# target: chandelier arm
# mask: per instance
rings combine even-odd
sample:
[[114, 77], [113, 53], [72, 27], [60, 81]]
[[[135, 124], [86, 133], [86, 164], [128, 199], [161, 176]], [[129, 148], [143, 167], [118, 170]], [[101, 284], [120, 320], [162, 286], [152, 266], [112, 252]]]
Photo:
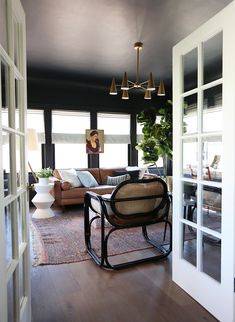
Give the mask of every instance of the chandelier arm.
[[138, 87], [146, 91], [148, 89], [144, 87], [142, 87], [144, 86], [140, 86]]
[[129, 80], [128, 81], [129, 83], [133, 85], [135, 85], [135, 83]]
[[139, 85], [141, 86], [148, 83], [148, 79], [147, 81], [141, 82]]
[[[130, 82], [132, 85], [133, 83], [133, 85], [129, 87], [129, 90], [133, 88], [134, 88], [134, 84], [136, 83]], [[116, 87], [121, 87], [123, 85], [119, 84], [116, 84]]]

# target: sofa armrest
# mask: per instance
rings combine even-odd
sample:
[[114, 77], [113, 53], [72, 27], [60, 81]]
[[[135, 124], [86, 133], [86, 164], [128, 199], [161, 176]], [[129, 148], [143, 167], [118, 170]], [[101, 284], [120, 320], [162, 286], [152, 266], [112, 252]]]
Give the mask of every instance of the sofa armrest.
[[56, 206], [60, 206], [61, 204], [61, 200], [62, 196], [61, 191], [62, 191], [61, 186], [61, 180], [59, 180], [55, 178], [56, 179], [52, 182], [54, 182], [54, 186], [52, 190], [51, 189], [51, 194], [52, 194], [55, 200], [54, 203]]
[[55, 183], [56, 181], [60, 181], [60, 180], [53, 176], [50, 176], [49, 179], [50, 184], [51, 183]]

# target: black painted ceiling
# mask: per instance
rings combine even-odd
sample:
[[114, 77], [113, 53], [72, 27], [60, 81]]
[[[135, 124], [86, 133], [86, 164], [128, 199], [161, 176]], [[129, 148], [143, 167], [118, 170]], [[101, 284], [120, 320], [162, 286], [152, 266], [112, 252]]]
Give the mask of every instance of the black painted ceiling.
[[26, 14], [27, 34], [27, 62], [29, 70], [46, 70], [50, 73], [63, 72], [69, 75], [81, 77], [103, 79], [110, 82], [112, 76], [117, 76], [118, 81], [121, 80], [123, 72], [127, 71], [129, 78], [135, 78], [136, 64], [136, 52], [133, 48], [133, 44], [138, 41], [145, 43], [140, 55], [140, 72], [142, 81], [146, 79], [152, 70], [156, 82], [161, 78], [170, 85], [171, 80], [172, 58], [172, 47], [178, 42], [185, 37], [231, 2], [230, 0], [103, 0], [21, 0]]

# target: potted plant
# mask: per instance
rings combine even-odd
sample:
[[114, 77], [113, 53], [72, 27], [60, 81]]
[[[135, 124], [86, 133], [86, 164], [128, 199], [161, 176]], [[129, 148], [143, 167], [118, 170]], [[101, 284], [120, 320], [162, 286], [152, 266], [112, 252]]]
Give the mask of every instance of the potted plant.
[[39, 184], [43, 185], [47, 185], [49, 180], [48, 178], [53, 175], [53, 171], [49, 166], [48, 168], [44, 168], [36, 172], [36, 177], [38, 178]]
[[[144, 110], [137, 115], [137, 122], [143, 125], [142, 131], [144, 136], [143, 138], [136, 147], [137, 150], [143, 150], [143, 160], [145, 164], [156, 164], [160, 156], [163, 158], [164, 166], [164, 176], [168, 175], [167, 170], [167, 166], [168, 160], [172, 160], [172, 127], [173, 123], [172, 118], [172, 103], [169, 99], [165, 104], [166, 105], [158, 110], [153, 107]], [[157, 114], [161, 116], [159, 123], [156, 123], [156, 118]]]

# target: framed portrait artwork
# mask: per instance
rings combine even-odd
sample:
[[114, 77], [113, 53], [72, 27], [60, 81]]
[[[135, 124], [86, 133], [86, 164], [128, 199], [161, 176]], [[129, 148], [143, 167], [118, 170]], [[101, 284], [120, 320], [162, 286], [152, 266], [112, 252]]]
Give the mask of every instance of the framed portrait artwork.
[[96, 154], [103, 153], [104, 151], [104, 130], [92, 129], [86, 129], [86, 153], [91, 154]]

